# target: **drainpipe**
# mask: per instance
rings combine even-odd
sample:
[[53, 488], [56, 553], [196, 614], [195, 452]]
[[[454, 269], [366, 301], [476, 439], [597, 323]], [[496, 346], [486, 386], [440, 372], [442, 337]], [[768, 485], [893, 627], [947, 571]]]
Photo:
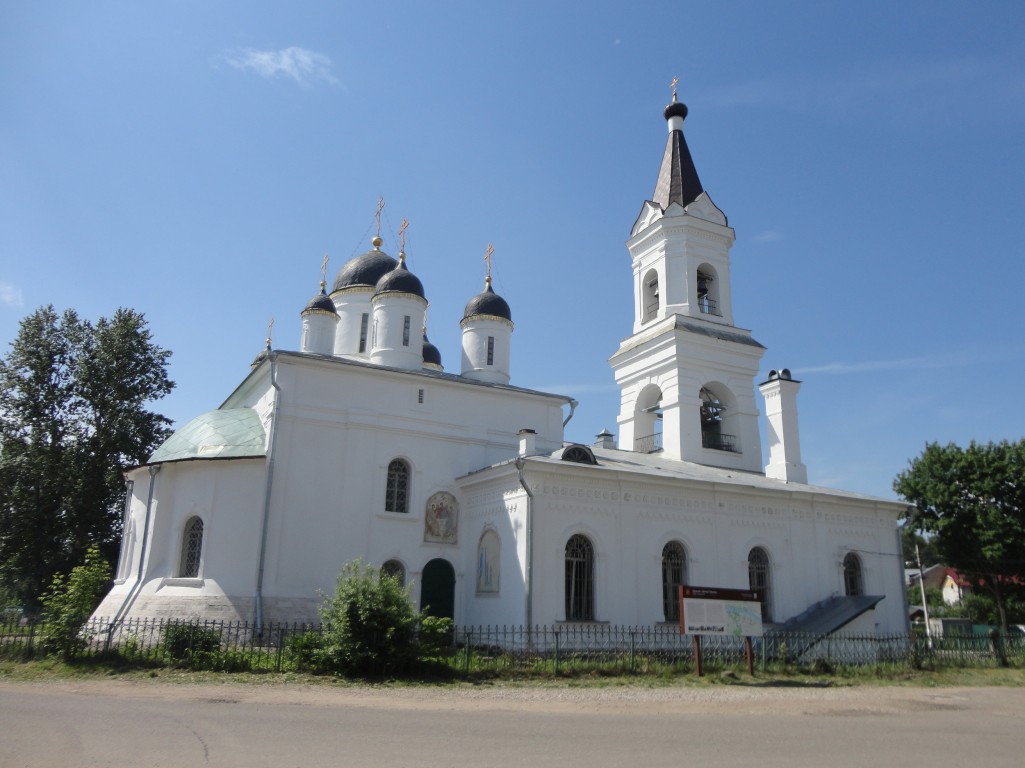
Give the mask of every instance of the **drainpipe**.
[[130, 589], [128, 594], [108, 627], [108, 647], [111, 641], [114, 629], [121, 620], [130, 605], [141, 590], [148, 544], [151, 512], [154, 496], [156, 475], [160, 472], [162, 465], [156, 464], [148, 466], [148, 472], [150, 477], [144, 522], [144, 528], [141, 541], [140, 558], [136, 582]]
[[572, 399], [569, 400], [570, 411], [563, 423], [563, 427], [565, 427], [573, 417], [576, 408], [579, 404], [578, 400]]
[[532, 609], [533, 579], [533, 494], [526, 481], [524, 475], [525, 458], [519, 455], [515, 460], [519, 481], [527, 496], [526, 521], [526, 581], [525, 614], [529, 643], [532, 637], [531, 628], [533, 621]]
[[265, 567], [265, 560], [273, 479], [274, 459], [274, 452], [277, 430], [281, 389], [277, 381], [276, 354], [270, 353], [271, 384], [275, 392], [268, 444], [265, 492], [261, 528], [261, 534], [255, 597], [255, 621], [257, 633], [262, 633], [263, 621], [262, 591]]

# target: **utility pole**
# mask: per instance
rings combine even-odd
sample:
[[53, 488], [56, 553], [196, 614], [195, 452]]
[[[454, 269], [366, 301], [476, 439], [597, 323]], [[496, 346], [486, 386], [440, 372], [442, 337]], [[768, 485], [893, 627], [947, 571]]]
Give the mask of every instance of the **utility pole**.
[[932, 651], [933, 645], [926, 594], [926, 586], [924, 580], [924, 573], [920, 556], [919, 546], [916, 539], [915, 547], [917, 564], [919, 573], [921, 598], [924, 616], [928, 648]]

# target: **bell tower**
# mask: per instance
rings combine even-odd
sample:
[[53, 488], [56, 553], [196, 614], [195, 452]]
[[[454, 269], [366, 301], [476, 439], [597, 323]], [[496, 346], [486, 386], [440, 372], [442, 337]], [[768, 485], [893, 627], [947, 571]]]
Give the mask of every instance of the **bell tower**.
[[667, 458], [761, 473], [762, 464], [754, 381], [764, 349], [747, 330], [734, 326], [730, 282], [730, 250], [736, 234], [702, 187], [682, 130], [689, 109], [678, 100], [674, 78], [672, 102], [663, 110], [669, 131], [652, 199], [644, 203], [627, 242], [632, 264], [635, 309], [632, 333], [609, 360], [622, 395], [619, 418], [620, 449], [663, 453]]

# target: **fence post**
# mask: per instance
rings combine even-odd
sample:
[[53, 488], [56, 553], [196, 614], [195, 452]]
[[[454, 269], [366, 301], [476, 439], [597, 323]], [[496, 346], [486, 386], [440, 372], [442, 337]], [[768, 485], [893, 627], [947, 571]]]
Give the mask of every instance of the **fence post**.
[[471, 646], [472, 630], [468, 628], [465, 632], [464, 663], [464, 675], [468, 675], [470, 670], [471, 652]]
[[278, 623], [278, 639], [275, 663], [275, 672], [281, 673], [282, 658], [286, 625], [283, 623]]
[[631, 674], [636, 673], [635, 660], [636, 636], [636, 631], [632, 630], [631, 629], [630, 634], [631, 645], [630, 643], [630, 670]]
[[557, 629], [554, 633], [554, 672], [557, 677], [560, 671], [560, 633]]

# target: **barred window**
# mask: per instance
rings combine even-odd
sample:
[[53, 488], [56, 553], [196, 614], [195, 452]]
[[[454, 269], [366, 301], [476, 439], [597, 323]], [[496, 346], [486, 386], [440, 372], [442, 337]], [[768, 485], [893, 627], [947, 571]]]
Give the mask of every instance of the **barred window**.
[[686, 553], [682, 544], [677, 541], [671, 541], [664, 546], [662, 553], [662, 574], [663, 608], [665, 621], [679, 621], [679, 601], [678, 597], [679, 587], [687, 583], [687, 570]]
[[595, 615], [594, 606], [594, 551], [592, 543], [586, 536], [576, 534], [567, 541], [565, 552], [565, 608], [567, 620], [593, 620]]
[[843, 561], [843, 570], [845, 593], [848, 596], [859, 596], [864, 594], [862, 567], [861, 561], [857, 554], [850, 552], [845, 557]]
[[494, 354], [495, 338], [492, 336], [488, 336], [487, 343], [487, 365], [494, 365]]
[[185, 578], [193, 578], [198, 577], [200, 568], [204, 525], [202, 519], [198, 517], [192, 517], [186, 522], [183, 532], [180, 564], [178, 576]]
[[399, 561], [394, 559], [390, 559], [381, 566], [381, 573], [397, 580], [401, 586], [405, 586], [405, 579], [406, 575], [404, 565]]
[[389, 512], [408, 513], [408, 499], [410, 472], [409, 466], [403, 459], [395, 459], [388, 465], [386, 492], [385, 510]]
[[750, 552], [748, 557], [749, 573], [749, 586], [750, 590], [758, 592], [761, 602], [762, 621], [771, 622], [771, 601], [772, 597], [770, 565], [767, 552], [762, 547], [755, 547]]
[[402, 343], [403, 346], [409, 346], [410, 342], [410, 337], [411, 317], [407, 315], [408, 316], [404, 316]]

